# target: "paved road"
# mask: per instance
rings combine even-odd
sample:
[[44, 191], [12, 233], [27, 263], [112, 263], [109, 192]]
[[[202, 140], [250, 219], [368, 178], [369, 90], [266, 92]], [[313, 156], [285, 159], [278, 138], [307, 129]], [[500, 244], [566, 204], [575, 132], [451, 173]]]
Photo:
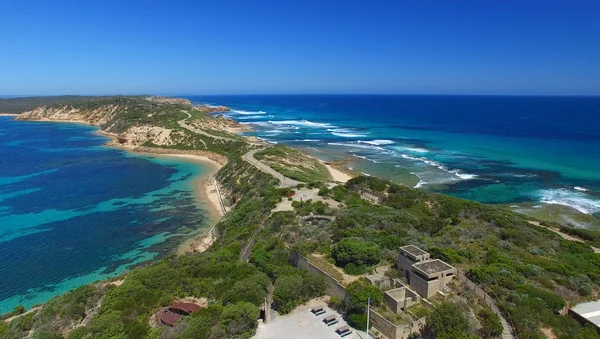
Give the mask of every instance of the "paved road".
[[243, 160], [247, 161], [262, 171], [272, 175], [280, 181], [280, 187], [295, 187], [302, 182], [286, 177], [282, 174], [276, 171], [267, 165], [261, 162], [254, 157], [254, 154], [259, 151], [264, 149], [256, 149], [250, 151], [242, 156]]

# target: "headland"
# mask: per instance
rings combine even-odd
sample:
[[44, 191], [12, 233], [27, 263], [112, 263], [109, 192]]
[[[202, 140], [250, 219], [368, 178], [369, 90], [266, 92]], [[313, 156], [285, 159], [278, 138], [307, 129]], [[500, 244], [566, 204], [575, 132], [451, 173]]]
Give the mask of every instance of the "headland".
[[[590, 230], [582, 232], [561, 224], [545, 222], [503, 208], [409, 188], [391, 181], [367, 176], [352, 177], [333, 166], [287, 146], [269, 144], [234, 134], [236, 123], [214, 113], [214, 107], [195, 107], [176, 98], [116, 97], [39, 107], [19, 116], [19, 120], [70, 120], [90, 124], [111, 135], [115, 146], [167, 156], [196, 156], [199, 161], [212, 160], [221, 167], [214, 175], [213, 211], [220, 208], [226, 213], [192, 253], [169, 257], [118, 278], [118, 287], [106, 282], [89, 284], [51, 300], [41, 308], [18, 317], [25, 310], [19, 309], [5, 316], [11, 323], [0, 325], [0, 330], [13, 336], [42, 333], [79, 338], [104, 338], [108, 328], [112, 337], [198, 337], [221, 338], [249, 337], [255, 334], [259, 316], [268, 323], [272, 309], [285, 315], [310, 300], [318, 300], [341, 312], [341, 317], [356, 329], [366, 328], [367, 297], [371, 300], [370, 314], [380, 323], [374, 328], [408, 328], [417, 331], [436, 331], [437, 319], [455, 315], [460, 325], [452, 335], [469, 338], [481, 332], [487, 336], [521, 337], [540, 337], [545, 333], [559, 336], [590, 333], [564, 312], [565, 306], [596, 298], [600, 290], [600, 262], [594, 250], [600, 241], [600, 233]], [[423, 264], [451, 268], [458, 279], [449, 278], [437, 293], [419, 298], [411, 288], [419, 278], [429, 285], [429, 272], [407, 276], [399, 270], [396, 260], [411, 245], [432, 258]], [[182, 300], [199, 300], [209, 300], [195, 316], [182, 318], [172, 327], [151, 321], [172, 304]], [[399, 293], [415, 295], [415, 299], [402, 298], [403, 306], [384, 297], [385, 283]], [[332, 298], [316, 299], [325, 294]]]

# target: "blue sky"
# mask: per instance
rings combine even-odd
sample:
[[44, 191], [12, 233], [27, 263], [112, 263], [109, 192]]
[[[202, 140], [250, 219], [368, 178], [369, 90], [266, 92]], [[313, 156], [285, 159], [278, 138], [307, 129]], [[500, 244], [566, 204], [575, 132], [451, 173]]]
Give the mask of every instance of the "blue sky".
[[248, 0], [194, 1], [102, 1], [96, 0], [54, 1], [0, 0], [0, 95], [99, 94], [234, 94], [269, 93], [387, 93], [600, 95], [600, 1], [516, 0], [451, 1], [403, 0], [394, 1], [290, 0], [255, 1]]

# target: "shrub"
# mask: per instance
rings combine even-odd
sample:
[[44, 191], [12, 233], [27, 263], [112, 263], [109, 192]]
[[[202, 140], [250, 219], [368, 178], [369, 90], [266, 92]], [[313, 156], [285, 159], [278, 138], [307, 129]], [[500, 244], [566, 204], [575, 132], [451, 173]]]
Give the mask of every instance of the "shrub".
[[485, 335], [489, 337], [493, 337], [500, 336], [503, 331], [503, 327], [499, 316], [490, 311], [486, 309], [479, 312], [479, 317], [481, 318], [482, 328]]
[[255, 329], [260, 313], [258, 307], [248, 302], [238, 302], [238, 303], [225, 306], [221, 314], [220, 323], [230, 335], [237, 335]]
[[427, 318], [427, 324], [435, 336], [438, 337], [455, 338], [465, 334], [469, 328], [469, 324], [468, 320], [463, 312], [457, 304], [449, 302], [442, 302], [436, 306]]
[[383, 293], [378, 287], [373, 285], [365, 279], [361, 278], [351, 283], [347, 286], [346, 291], [348, 295], [348, 299], [349, 307], [353, 309], [357, 309], [362, 310], [366, 309], [368, 303], [368, 299], [371, 298], [371, 304], [376, 305], [380, 304], [383, 300]]
[[[360, 313], [352, 313], [348, 315], [348, 324], [353, 327], [359, 330], [365, 331], [367, 328], [367, 315], [364, 311]], [[371, 325], [373, 324], [368, 324]]]
[[366, 265], [368, 266], [377, 264], [381, 258], [381, 251], [375, 243], [366, 241], [356, 238], [346, 238], [342, 240], [332, 248], [332, 257], [336, 260], [336, 264], [343, 267], [349, 264], [354, 264], [358, 266]]

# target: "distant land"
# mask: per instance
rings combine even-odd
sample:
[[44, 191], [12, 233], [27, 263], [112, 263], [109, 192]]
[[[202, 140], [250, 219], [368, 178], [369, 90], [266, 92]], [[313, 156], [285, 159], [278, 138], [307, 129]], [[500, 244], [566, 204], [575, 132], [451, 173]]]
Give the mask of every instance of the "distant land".
[[[86, 284], [27, 310], [21, 306], [4, 315], [0, 327], [0, 338], [247, 338], [257, 334], [271, 322], [276, 323], [310, 300], [335, 309], [354, 331], [367, 329], [366, 300], [370, 298], [372, 315], [380, 321], [370, 329], [373, 334], [384, 331], [382, 324], [440, 338], [517, 337], [600, 338], [596, 329], [573, 318], [564, 308], [597, 298], [600, 290], [600, 231], [574, 227], [559, 218], [553, 222], [520, 213], [518, 209], [496, 204], [486, 204], [414, 188], [348, 166], [347, 161], [312, 157], [323, 150], [318, 148], [286, 146], [280, 139], [263, 137], [275, 124], [283, 140], [289, 140], [286, 134], [321, 133], [301, 136], [302, 140], [324, 138], [323, 134], [364, 135], [358, 145], [384, 148], [380, 137], [371, 129], [344, 127], [342, 121], [295, 120], [293, 111], [287, 121], [269, 118], [269, 107], [252, 110], [204, 98], [174, 98], [150, 96], [60, 97], [0, 99], [0, 113], [17, 114], [16, 119], [21, 124], [46, 122], [77, 123], [98, 127], [98, 132], [110, 138], [109, 146], [147, 154], [192, 156], [214, 165], [219, 170], [203, 184], [217, 223], [209, 233], [192, 241], [192, 251], [184, 251], [103, 281]], [[398, 312], [384, 296], [385, 287], [372, 281], [392, 281], [405, 287], [414, 285], [398, 269], [399, 247], [413, 244], [438, 259], [493, 298], [494, 309], [461, 279], [454, 278], [433, 296], [415, 298], [416, 302]], [[171, 312], [188, 304], [196, 305], [190, 315], [172, 316]], [[471, 173], [446, 168], [443, 175], [452, 178]], [[305, 270], [297, 258], [305, 258], [312, 270]], [[345, 299], [334, 296], [342, 289]], [[265, 130], [252, 128], [262, 122]], [[271, 310], [280, 313], [271, 319]]]

